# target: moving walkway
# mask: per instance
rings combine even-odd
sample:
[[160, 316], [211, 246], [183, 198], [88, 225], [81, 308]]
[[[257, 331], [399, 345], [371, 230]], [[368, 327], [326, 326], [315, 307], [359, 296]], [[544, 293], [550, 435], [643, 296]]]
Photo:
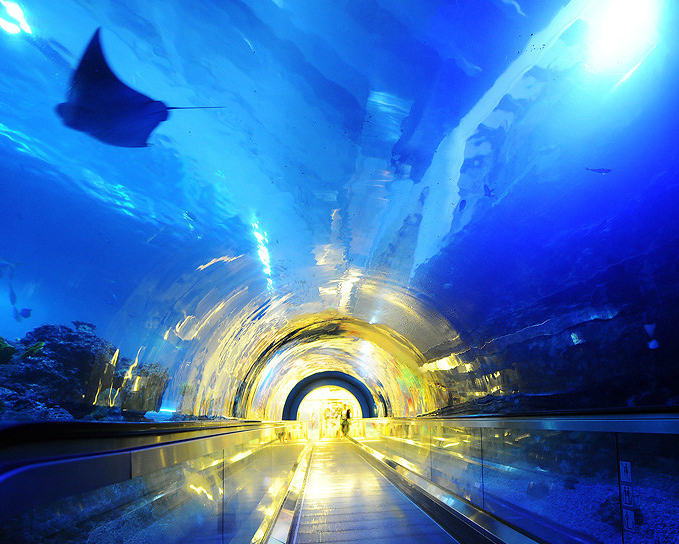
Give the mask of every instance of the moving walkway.
[[451, 419], [370, 419], [353, 421], [349, 439], [308, 442], [305, 422], [195, 422], [144, 424], [118, 423], [37, 423], [0, 427], [0, 542], [181, 543], [382, 542], [558, 542], [569, 543], [673, 541], [679, 532], [679, 467], [676, 462], [679, 430], [677, 414], [631, 414], [627, 415], [524, 417], [463, 417]]

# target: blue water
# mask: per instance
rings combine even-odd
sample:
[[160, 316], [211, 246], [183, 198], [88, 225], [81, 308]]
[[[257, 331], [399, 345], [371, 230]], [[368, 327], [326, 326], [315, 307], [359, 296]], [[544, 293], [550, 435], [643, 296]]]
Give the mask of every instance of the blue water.
[[[172, 409], [227, 415], [240, 381], [280, 399], [302, 375], [295, 368], [347, 371], [388, 395], [396, 412], [412, 415], [489, 396], [574, 394], [576, 400], [555, 400], [549, 409], [572, 408], [613, 384], [633, 382], [594, 407], [676, 404], [679, 400], [671, 358], [676, 342], [679, 159], [676, 150], [678, 60], [675, 34], [677, 7], [671, 2], [625, 2], [604, 17], [606, 2], [533, 0], [306, 3], [283, 0], [255, 2], [25, 2], [0, 5], [0, 303], [0, 336], [14, 341], [40, 325], [87, 321], [126, 356], [166, 366], [173, 378], [164, 402]], [[129, 86], [171, 106], [223, 106], [213, 110], [176, 111], [152, 133], [147, 149], [113, 147], [63, 125], [54, 109], [66, 96], [72, 74], [94, 31], [100, 27], [104, 54], [116, 75]], [[387, 327], [388, 335], [344, 329], [338, 338], [267, 352], [280, 333], [325, 320], [329, 313]], [[415, 351], [411, 358], [388, 359], [393, 333]], [[195, 384], [195, 398], [181, 405], [186, 384]], [[32, 309], [29, 318], [17, 320], [13, 309]], [[275, 408], [261, 406], [254, 416], [275, 415]], [[26, 31], [14, 6], [21, 5]], [[657, 18], [644, 21], [657, 5]], [[609, 48], [607, 65], [599, 57]]]

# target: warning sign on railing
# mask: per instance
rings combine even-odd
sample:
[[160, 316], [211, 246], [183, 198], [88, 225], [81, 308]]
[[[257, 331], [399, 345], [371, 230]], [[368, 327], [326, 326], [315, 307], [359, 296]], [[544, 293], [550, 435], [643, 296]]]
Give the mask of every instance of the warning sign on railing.
[[635, 532], [636, 528], [634, 512], [634, 499], [632, 483], [632, 470], [631, 463], [627, 461], [620, 461], [620, 469], [619, 473], [620, 485], [620, 492], [622, 515], [622, 520], [623, 528], [627, 531]]
[[627, 509], [623, 509], [623, 525], [625, 530], [635, 532], [635, 523], [634, 514], [633, 510]]
[[634, 507], [633, 494], [632, 488], [631, 484], [621, 483], [621, 501], [623, 507], [632, 508]]
[[623, 482], [630, 483], [632, 482], [631, 463], [624, 461], [620, 461], [620, 481]]

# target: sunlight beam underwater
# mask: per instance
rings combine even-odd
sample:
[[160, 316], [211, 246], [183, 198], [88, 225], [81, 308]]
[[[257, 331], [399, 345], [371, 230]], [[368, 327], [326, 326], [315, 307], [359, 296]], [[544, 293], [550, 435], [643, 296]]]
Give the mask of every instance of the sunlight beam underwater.
[[104, 57], [100, 41], [100, 29], [97, 28], [73, 76], [66, 101], [56, 106], [56, 111], [66, 126], [85, 133], [109, 145], [124, 147], [147, 147], [150, 134], [159, 124], [168, 118], [169, 110], [180, 109], [221, 109], [223, 106], [179, 107], [169, 107], [164, 104], [132, 89], [119, 80], [109, 67]]

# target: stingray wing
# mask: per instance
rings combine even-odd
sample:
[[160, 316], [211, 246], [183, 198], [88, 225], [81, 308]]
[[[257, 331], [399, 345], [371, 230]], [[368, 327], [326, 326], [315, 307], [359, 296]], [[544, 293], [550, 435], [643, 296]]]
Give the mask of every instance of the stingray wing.
[[104, 57], [100, 41], [100, 29], [97, 29], [90, 42], [73, 76], [69, 93], [67, 98], [68, 102], [80, 108], [91, 110], [96, 110], [100, 108], [121, 107], [136, 108], [152, 102], [151, 98], [132, 89], [119, 80], [109, 67]]

